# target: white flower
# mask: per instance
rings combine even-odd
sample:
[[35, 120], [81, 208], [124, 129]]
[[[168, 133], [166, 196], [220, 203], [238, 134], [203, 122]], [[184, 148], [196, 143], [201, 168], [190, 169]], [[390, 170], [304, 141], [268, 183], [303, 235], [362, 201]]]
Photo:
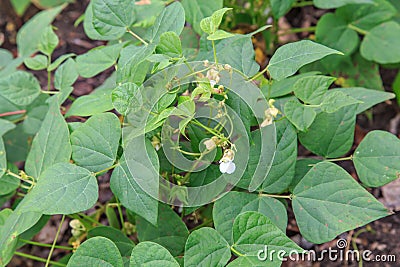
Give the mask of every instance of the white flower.
[[215, 138], [210, 138], [212, 139], [208, 139], [202, 143], [206, 146], [207, 150], [211, 150], [215, 148], [216, 147], [216, 143], [213, 139]]
[[224, 155], [219, 162], [220, 163], [220, 167], [219, 168], [221, 172], [222, 173], [226, 173], [231, 174], [235, 171], [236, 167], [235, 163], [233, 162], [234, 158], [234, 151], [231, 149], [227, 149], [224, 151]]
[[235, 171], [236, 167], [235, 162], [234, 164], [233, 160], [231, 160], [224, 162], [225, 161], [220, 161], [220, 164], [219, 168], [222, 174], [223, 173], [231, 174]]
[[216, 69], [212, 68], [211, 69], [207, 71], [206, 78], [209, 79], [211, 86], [212, 87], [217, 84], [220, 80], [219, 72]]

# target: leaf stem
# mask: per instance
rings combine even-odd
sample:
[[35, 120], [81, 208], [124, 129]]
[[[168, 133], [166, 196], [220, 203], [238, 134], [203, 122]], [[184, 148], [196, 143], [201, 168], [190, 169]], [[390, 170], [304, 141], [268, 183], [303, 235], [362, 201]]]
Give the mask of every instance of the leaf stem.
[[56, 91], [46, 91], [42, 90], [41, 92], [45, 94], [57, 94], [60, 92]]
[[281, 198], [290, 199], [290, 201], [293, 197], [293, 195], [292, 194], [288, 195], [283, 195], [271, 194], [267, 194], [261, 193], [258, 195], [265, 197]]
[[347, 24], [348, 28], [353, 30], [361, 34], [361, 35], [365, 35], [368, 34], [368, 31], [362, 29], [352, 24], [348, 24], [348, 26]]
[[116, 196], [116, 201], [118, 205], [117, 204], [117, 208], [119, 215], [119, 216], [121, 223], [122, 232], [126, 233], [125, 232], [125, 225], [122, 211], [121, 206], [121, 205], [118, 198]]
[[0, 117], [2, 117], [14, 115], [22, 114], [26, 113], [26, 110], [16, 110], [18, 111], [14, 111], [8, 112], [0, 113]]
[[217, 57], [215, 44], [214, 40], [210, 41], [212, 42], [213, 51], [215, 64], [218, 65], [218, 61]]
[[137, 39], [145, 45], [148, 45], [148, 42], [147, 42], [131, 30], [128, 28], [127, 27], [126, 31], [131, 34], [131, 35]]
[[14, 173], [10, 170], [8, 170], [7, 169], [6, 174], [14, 177], [20, 179], [20, 180], [29, 184], [33, 186], [36, 184], [33, 180], [29, 180], [25, 179], [19, 175]]
[[297, 28], [293, 28], [286, 30], [285, 30], [278, 34], [280, 36], [294, 33], [311, 32], [315, 32], [316, 30], [316, 26], [310, 26], [312, 27]]
[[45, 267], [48, 267], [51, 260], [51, 257], [57, 242], [58, 237], [60, 233], [62, 226], [63, 223], [65, 218], [65, 215], [63, 215], [57, 231], [52, 245], [47, 259]]
[[[47, 70], [47, 90], [50, 91], [51, 87], [50, 89], [51, 85], [51, 71], [49, 70]], [[51, 62], [51, 55], [48, 55], [47, 60], [48, 58], [47, 67], [50, 66]]]
[[[27, 244], [43, 247], [51, 248], [52, 246], [52, 244], [49, 244], [37, 242], [29, 240], [21, 239], [17, 239], [20, 241]], [[63, 246], [55, 245], [54, 248], [68, 250], [72, 251], [74, 248], [66, 246]]]
[[102, 173], [105, 172], [106, 172], [114, 168], [119, 165], [119, 163], [115, 163], [115, 164], [111, 166], [99, 171], [94, 173], [95, 176], [97, 176]]
[[[47, 262], [47, 260], [43, 258], [28, 254], [16, 251], [14, 254], [15, 255], [29, 259], [31, 259], [40, 262]], [[63, 267], [67, 266], [65, 264], [53, 261], [48, 262], [55, 266], [59, 266]]]
[[265, 68], [260, 72], [255, 75], [248, 80], [251, 81], [252, 81], [258, 78], [263, 75], [263, 74], [267, 72], [267, 73], [269, 77], [268, 70], [268, 66]]
[[340, 161], [351, 160], [353, 159], [353, 155], [350, 155], [352, 156], [339, 158], [333, 159], [325, 159], [325, 161], [330, 162], [335, 162]]
[[234, 247], [234, 246], [233, 244], [230, 248], [232, 252], [241, 257], [245, 256], [245, 255], [237, 251]]

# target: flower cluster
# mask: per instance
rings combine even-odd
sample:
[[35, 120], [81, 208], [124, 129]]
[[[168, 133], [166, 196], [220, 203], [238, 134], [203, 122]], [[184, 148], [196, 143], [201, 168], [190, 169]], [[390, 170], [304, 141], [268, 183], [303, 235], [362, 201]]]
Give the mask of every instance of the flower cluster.
[[264, 121], [260, 124], [260, 127], [265, 127], [271, 124], [272, 124], [273, 121], [277, 116], [280, 112], [274, 105], [275, 100], [274, 99], [270, 99], [268, 103], [269, 107], [265, 110], [265, 117]]

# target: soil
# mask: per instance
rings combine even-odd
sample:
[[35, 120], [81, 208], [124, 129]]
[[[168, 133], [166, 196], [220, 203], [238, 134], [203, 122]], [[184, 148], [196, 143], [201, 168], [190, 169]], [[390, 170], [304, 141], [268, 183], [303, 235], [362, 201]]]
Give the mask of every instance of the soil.
[[[298, 228], [295, 222], [293, 212], [289, 209], [289, 223], [287, 234], [306, 249], [314, 250], [318, 253], [329, 248], [335, 249], [337, 240], [341, 238], [346, 239], [348, 244], [347, 249], [353, 249], [354, 244], [360, 251], [371, 250], [373, 256], [395, 255], [397, 262], [364, 262], [364, 266], [400, 266], [400, 244], [398, 236], [400, 236], [400, 182], [396, 181], [384, 187], [371, 190], [372, 194], [380, 200], [389, 208], [396, 212], [392, 215], [355, 230], [343, 234], [337, 239], [325, 244], [318, 245], [310, 244], [300, 236]], [[86, 37], [81, 24], [76, 27], [72, 25], [80, 17], [88, 4], [88, 0], [84, 1], [76, 1], [66, 7], [62, 14], [56, 17], [54, 24], [60, 43], [54, 54], [54, 58], [66, 53], [82, 54], [94, 47], [104, 44], [104, 42], [91, 40]], [[365, 115], [358, 116], [355, 137], [355, 148], [368, 131], [376, 129], [389, 131], [399, 136], [400, 107], [393, 101], [388, 101], [373, 108], [370, 114], [372, 118]], [[21, 19], [14, 12], [8, 0], [0, 0], [0, 44], [3, 39], [2, 48], [10, 50], [16, 57], [17, 51], [15, 41], [16, 33], [23, 24], [40, 10], [32, 4]], [[286, 17], [282, 24], [291, 27], [306, 27], [313, 26], [324, 11], [316, 10], [312, 6], [300, 9], [293, 9]], [[91, 79], [79, 78], [74, 87], [73, 96], [77, 97], [89, 93], [104, 81], [110, 72], [105, 72]], [[46, 243], [52, 243], [60, 221], [60, 216], [53, 216], [44, 228], [33, 240]], [[306, 261], [286, 262], [282, 266], [358, 266], [358, 262], [350, 261], [330, 261], [326, 259], [319, 262]], [[112, 196], [109, 187], [109, 175], [107, 174], [99, 179], [101, 203], [107, 201]], [[385, 90], [392, 91], [391, 85], [398, 70], [381, 69], [381, 74], [384, 84]], [[40, 249], [36, 246], [27, 245], [18, 251], [47, 258], [49, 249]], [[21, 257], [14, 257], [12, 261], [8, 266], [44, 266], [44, 264]], [[68, 240], [71, 236], [67, 220], [64, 222], [57, 245], [68, 245]], [[343, 167], [350, 172], [353, 177], [357, 178], [352, 162], [339, 162]], [[33, 72], [40, 81], [44, 88], [47, 82], [46, 72]], [[65, 251], [56, 249], [52, 258], [56, 260], [65, 255]], [[293, 36], [288, 39], [296, 39], [308, 37], [304, 32]], [[311, 155], [308, 151], [300, 147], [299, 151], [301, 156]]]

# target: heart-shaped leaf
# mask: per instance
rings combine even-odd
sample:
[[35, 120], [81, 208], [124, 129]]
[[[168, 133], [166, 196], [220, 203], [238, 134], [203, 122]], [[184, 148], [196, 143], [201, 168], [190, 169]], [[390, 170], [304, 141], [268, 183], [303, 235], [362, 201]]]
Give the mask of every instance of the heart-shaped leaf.
[[133, 250], [130, 258], [130, 262], [129, 266], [132, 267], [140, 266], [169, 267], [177, 267], [181, 266], [178, 263], [166, 248], [158, 244], [153, 242], [146, 241], [144, 242], [140, 242]]
[[319, 244], [329, 241], [344, 232], [361, 226], [390, 214], [387, 209], [368, 192], [355, 181], [347, 172], [337, 165], [329, 162], [322, 162], [315, 165], [303, 178], [294, 189], [294, 196], [292, 202], [295, 215], [301, 233], [308, 241]]
[[367, 134], [357, 148], [353, 156], [353, 161], [358, 175], [362, 183], [370, 187], [378, 187], [386, 184], [396, 179], [400, 178], [400, 140], [394, 135], [388, 132], [376, 130], [377, 131], [372, 131]]
[[186, 243], [185, 248], [184, 267], [197, 266], [216, 266], [220, 267], [225, 266], [231, 257], [230, 247], [228, 243], [217, 231], [212, 228], [204, 227], [199, 229], [192, 232], [189, 236]]

